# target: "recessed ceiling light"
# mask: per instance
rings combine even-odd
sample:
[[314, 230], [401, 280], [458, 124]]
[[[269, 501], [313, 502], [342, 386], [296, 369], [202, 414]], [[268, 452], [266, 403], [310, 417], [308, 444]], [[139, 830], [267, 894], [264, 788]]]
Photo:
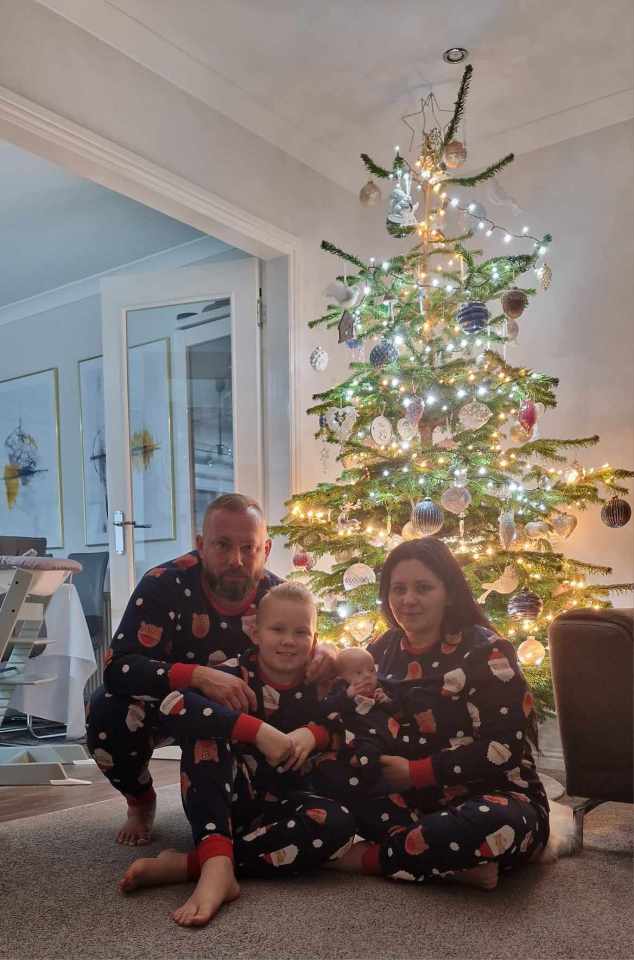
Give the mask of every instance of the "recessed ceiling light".
[[443, 52], [443, 59], [447, 62], [453, 64], [462, 62], [468, 56], [468, 51], [466, 48], [458, 47], [452, 47]]

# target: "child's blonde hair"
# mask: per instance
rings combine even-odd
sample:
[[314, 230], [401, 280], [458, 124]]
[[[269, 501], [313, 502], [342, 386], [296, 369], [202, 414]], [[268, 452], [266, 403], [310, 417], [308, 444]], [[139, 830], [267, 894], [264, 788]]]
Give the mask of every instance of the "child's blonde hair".
[[260, 623], [262, 615], [266, 610], [271, 601], [280, 600], [301, 603], [311, 607], [315, 618], [317, 617], [317, 606], [313, 594], [301, 583], [290, 581], [285, 581], [275, 586], [268, 591], [260, 601], [256, 610], [256, 624]]

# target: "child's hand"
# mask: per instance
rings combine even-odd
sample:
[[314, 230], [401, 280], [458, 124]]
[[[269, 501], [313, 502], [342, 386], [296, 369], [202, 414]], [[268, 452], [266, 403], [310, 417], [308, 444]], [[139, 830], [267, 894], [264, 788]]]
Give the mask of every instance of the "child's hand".
[[291, 752], [284, 767], [284, 771], [291, 770], [300, 770], [306, 762], [309, 756], [316, 747], [316, 739], [312, 732], [306, 727], [301, 727], [288, 734], [291, 744]]
[[355, 696], [374, 697], [374, 686], [375, 682], [370, 678], [350, 683], [346, 690], [348, 697], [353, 699]]
[[374, 693], [374, 698], [377, 703], [386, 703], [390, 701], [390, 699], [387, 694], [382, 687], [378, 686], [377, 687]]

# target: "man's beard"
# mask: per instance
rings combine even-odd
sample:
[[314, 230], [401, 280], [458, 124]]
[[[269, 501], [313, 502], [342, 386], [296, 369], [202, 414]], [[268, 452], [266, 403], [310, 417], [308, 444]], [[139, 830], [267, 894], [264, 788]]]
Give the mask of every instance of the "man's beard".
[[212, 594], [226, 600], [233, 602], [238, 602], [242, 600], [255, 589], [261, 576], [250, 577], [246, 575], [242, 576], [216, 575], [205, 568], [204, 573], [207, 584]]

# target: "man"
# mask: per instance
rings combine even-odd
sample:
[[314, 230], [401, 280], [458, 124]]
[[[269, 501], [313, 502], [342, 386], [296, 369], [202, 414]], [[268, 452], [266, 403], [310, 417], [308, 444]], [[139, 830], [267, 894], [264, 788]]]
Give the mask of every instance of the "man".
[[[226, 494], [211, 502], [205, 514], [202, 534], [196, 537], [196, 550], [145, 573], [131, 597], [109, 651], [103, 687], [92, 698], [88, 716], [87, 747], [102, 771], [127, 800], [128, 816], [116, 839], [121, 844], [142, 845], [149, 843], [157, 804], [148, 765], [154, 748], [168, 738], [166, 723], [157, 706], [171, 690], [195, 689], [210, 700], [235, 710], [254, 711], [257, 705], [252, 689], [240, 678], [215, 669], [215, 665], [246, 651], [258, 602], [281, 579], [264, 569], [271, 547], [261, 506], [253, 499], [237, 494]], [[307, 675], [310, 681], [333, 677], [331, 650], [319, 647]]]

